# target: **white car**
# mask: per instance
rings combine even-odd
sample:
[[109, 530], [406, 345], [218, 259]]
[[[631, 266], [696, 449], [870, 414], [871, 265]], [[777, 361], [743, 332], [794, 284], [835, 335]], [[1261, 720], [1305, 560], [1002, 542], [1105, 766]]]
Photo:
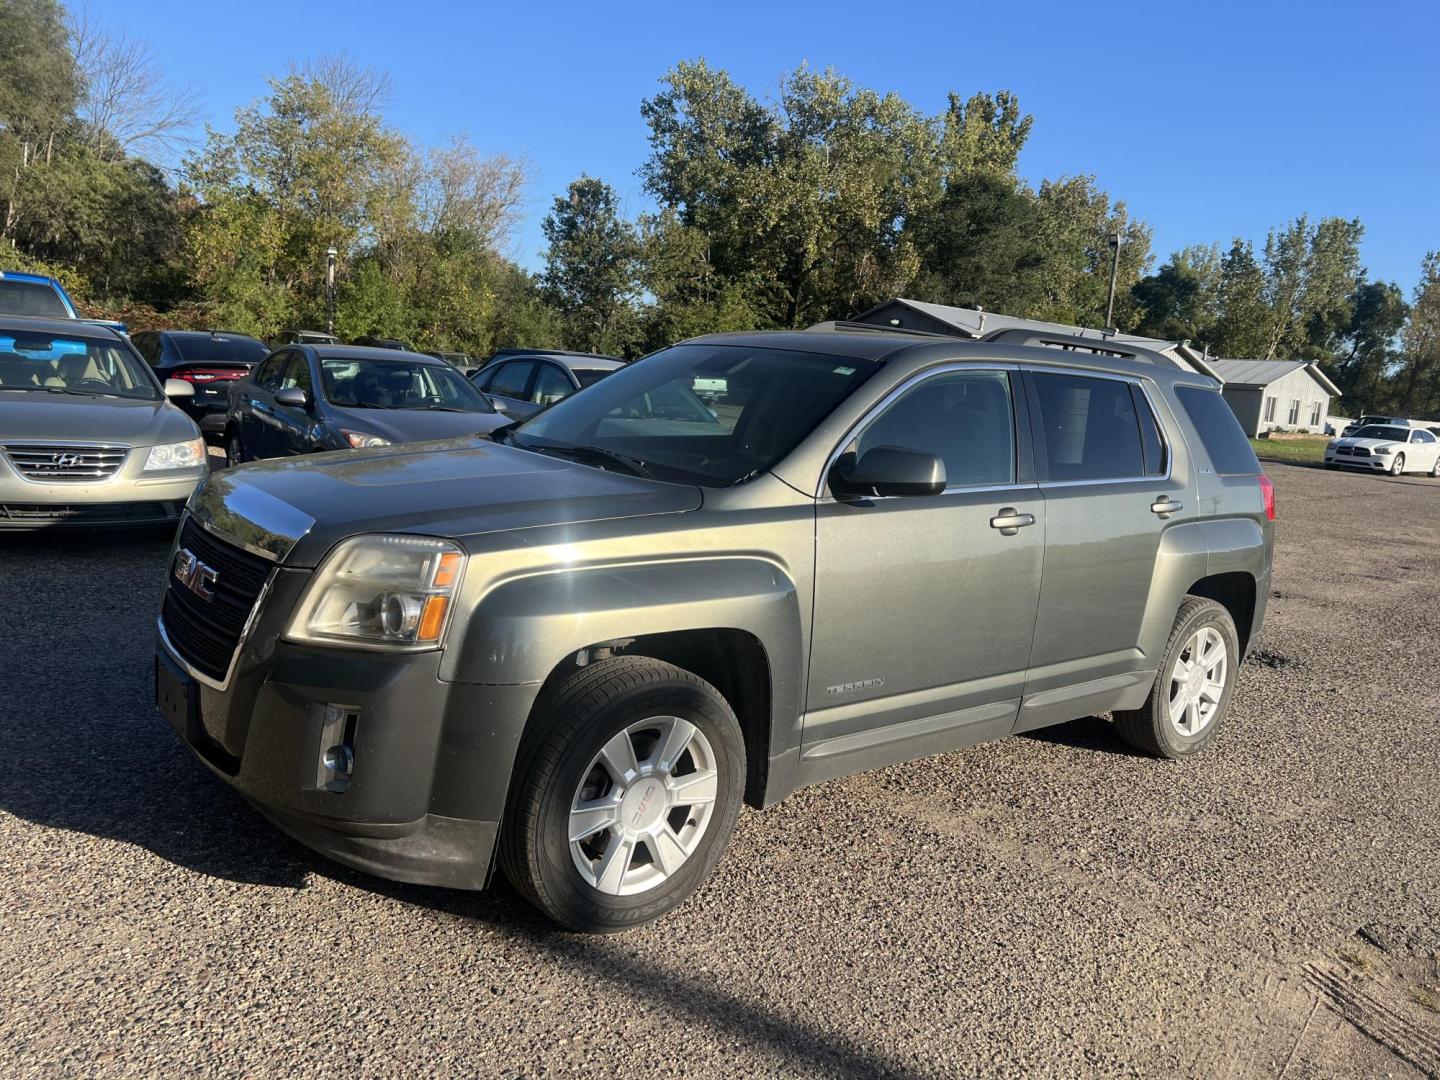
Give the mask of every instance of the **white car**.
[[1327, 468], [1348, 467], [1384, 472], [1394, 476], [1407, 472], [1421, 472], [1440, 477], [1440, 439], [1426, 429], [1391, 425], [1369, 425], [1359, 429], [1353, 435], [1331, 441], [1325, 449], [1325, 464]]

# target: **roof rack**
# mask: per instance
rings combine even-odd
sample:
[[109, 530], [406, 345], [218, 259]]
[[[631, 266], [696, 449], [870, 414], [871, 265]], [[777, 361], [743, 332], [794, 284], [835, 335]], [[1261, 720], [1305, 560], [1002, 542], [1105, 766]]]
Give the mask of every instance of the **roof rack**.
[[828, 331], [839, 330], [873, 332], [897, 334], [934, 339], [954, 339], [960, 335], [850, 320], [829, 320], [807, 327], [808, 331]]
[[1005, 328], [986, 335], [981, 340], [989, 342], [1059, 348], [1068, 351], [1080, 351], [1094, 354], [1147, 361], [1169, 367], [1177, 366], [1175, 361], [1157, 350], [1129, 343], [1121, 343], [1111, 338], [1039, 332], [1022, 328]]

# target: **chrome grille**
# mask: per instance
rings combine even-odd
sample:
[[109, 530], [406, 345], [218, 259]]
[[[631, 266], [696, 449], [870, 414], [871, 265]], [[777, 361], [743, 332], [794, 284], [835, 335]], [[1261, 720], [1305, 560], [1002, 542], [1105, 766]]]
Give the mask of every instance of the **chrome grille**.
[[107, 480], [119, 471], [129, 452], [129, 448], [112, 446], [6, 443], [3, 448], [5, 457], [23, 478], [35, 482], [59, 482], [92, 483]]

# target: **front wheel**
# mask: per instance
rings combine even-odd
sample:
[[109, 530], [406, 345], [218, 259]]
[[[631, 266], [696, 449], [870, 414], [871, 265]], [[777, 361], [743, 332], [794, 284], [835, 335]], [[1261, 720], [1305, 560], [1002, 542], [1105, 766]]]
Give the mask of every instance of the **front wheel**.
[[644, 657], [618, 657], [581, 669], [543, 696], [519, 752], [500, 840], [500, 862], [511, 883], [546, 915], [566, 927], [585, 932], [613, 933], [656, 919], [679, 905], [709, 876], [731, 833], [741, 805], [745, 771], [744, 743], [738, 722], [724, 698], [704, 680], [671, 665]]
[[1399, 454], [1395, 459], [1389, 472], [1391, 476], [1399, 476], [1403, 474], [1405, 461], [1404, 454]]
[[1135, 747], [1156, 756], [1175, 760], [1203, 750], [1214, 738], [1227, 710], [1241, 657], [1235, 625], [1227, 609], [1213, 600], [1189, 595], [1180, 607], [1153, 686], [1145, 703], [1137, 710], [1115, 712], [1114, 723], [1118, 733]]
[[243, 444], [238, 428], [232, 427], [226, 431], [224, 444], [227, 467], [233, 467], [242, 463], [246, 460]]

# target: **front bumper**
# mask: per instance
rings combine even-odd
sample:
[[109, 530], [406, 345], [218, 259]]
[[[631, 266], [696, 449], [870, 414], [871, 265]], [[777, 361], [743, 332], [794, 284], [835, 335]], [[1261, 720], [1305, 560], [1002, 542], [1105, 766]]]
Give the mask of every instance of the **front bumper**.
[[65, 526], [93, 527], [175, 525], [188, 498], [208, 472], [205, 468], [148, 476], [142, 470], [148, 448], [134, 448], [116, 475], [97, 482], [35, 482], [25, 479], [9, 461], [0, 454], [0, 529], [31, 529]]
[[[539, 685], [495, 686], [443, 682], [438, 676], [441, 653], [392, 654], [313, 648], [280, 641], [284, 619], [309, 573], [281, 570], [224, 689], [198, 678], [167, 640], [162, 625], [156, 651], [156, 702], [177, 733], [213, 773], [232, 786], [278, 827], [307, 846], [339, 862], [382, 877], [419, 884], [475, 889], [487, 885], [516, 748]], [[323, 757], [341, 730], [354, 762], [344, 784], [326, 769]]]
[[1358, 457], [1325, 453], [1325, 465], [1357, 469], [1361, 471], [1374, 472], [1388, 472], [1394, 459], [1376, 456]]

